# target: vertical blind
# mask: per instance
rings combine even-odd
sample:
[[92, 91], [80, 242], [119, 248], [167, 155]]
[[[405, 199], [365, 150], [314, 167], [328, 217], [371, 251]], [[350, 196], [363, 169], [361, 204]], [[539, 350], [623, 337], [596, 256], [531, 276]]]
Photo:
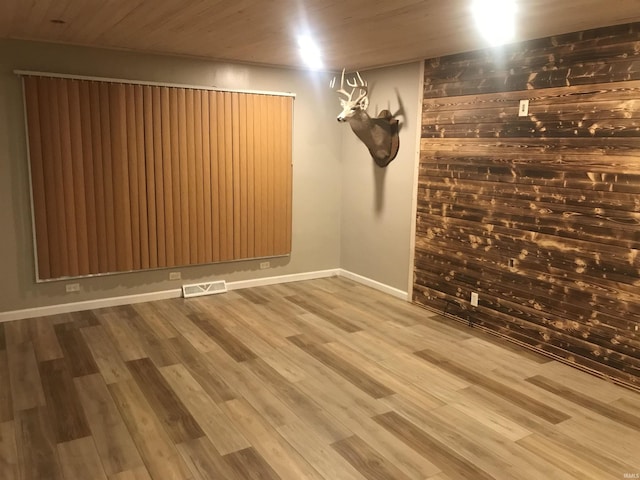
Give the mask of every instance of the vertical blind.
[[28, 75], [23, 76], [28, 132], [38, 276], [40, 280], [284, 255], [291, 253], [292, 97], [283, 96]]

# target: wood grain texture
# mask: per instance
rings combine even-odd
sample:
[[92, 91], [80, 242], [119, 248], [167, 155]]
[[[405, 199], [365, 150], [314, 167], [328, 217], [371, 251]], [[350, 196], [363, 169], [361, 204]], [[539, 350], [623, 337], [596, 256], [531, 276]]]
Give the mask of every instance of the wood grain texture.
[[49, 421], [52, 426], [57, 443], [63, 443], [89, 436], [91, 432], [82, 408], [67, 364], [63, 358], [40, 363], [39, 365], [42, 383], [49, 415]]
[[[0, 350], [0, 380], [8, 388], [0, 391], [5, 420], [0, 422], [0, 475], [3, 479], [92, 478], [113, 480], [220, 479], [307, 479], [320, 480], [494, 478], [508, 480], [513, 478], [594, 479], [640, 471], [640, 448], [636, 440], [640, 426], [640, 394], [504, 343], [490, 335], [340, 277], [262, 287], [187, 301], [177, 299], [13, 322], [4, 324], [6, 350]], [[59, 340], [61, 357], [40, 361], [34, 349], [35, 339], [52, 334]], [[359, 329], [343, 329], [291, 301], [293, 297], [302, 298], [325, 317], [346, 319]], [[250, 348], [251, 356], [240, 355], [236, 340]], [[72, 360], [84, 365], [73, 376]]]
[[[591, 372], [640, 387], [640, 353], [636, 328], [640, 320], [640, 298], [636, 290], [640, 275], [636, 259], [638, 216], [636, 200], [640, 187], [637, 162], [639, 129], [638, 79], [627, 70], [634, 64], [629, 48], [640, 40], [640, 34], [635, 26], [571, 34], [512, 45], [499, 60], [489, 49], [426, 61], [419, 172], [413, 301], [428, 308], [436, 309]], [[518, 100], [529, 99], [528, 115], [518, 116]], [[471, 308], [468, 301], [471, 292], [480, 293], [480, 306]]]

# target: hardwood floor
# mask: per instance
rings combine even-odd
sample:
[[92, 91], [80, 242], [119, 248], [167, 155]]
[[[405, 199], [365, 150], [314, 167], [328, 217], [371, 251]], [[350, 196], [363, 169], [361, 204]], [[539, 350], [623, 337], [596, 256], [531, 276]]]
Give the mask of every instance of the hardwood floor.
[[624, 479], [640, 473], [640, 395], [396, 299], [340, 277], [244, 290], [189, 300], [177, 299], [0, 324], [0, 479], [130, 480], [209, 479], [417, 480], [498, 479]]

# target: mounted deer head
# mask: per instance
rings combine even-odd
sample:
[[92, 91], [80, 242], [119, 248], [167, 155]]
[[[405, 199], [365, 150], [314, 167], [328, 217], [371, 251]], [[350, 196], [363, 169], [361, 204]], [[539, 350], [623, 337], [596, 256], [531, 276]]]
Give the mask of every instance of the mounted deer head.
[[[358, 71], [352, 81], [347, 80], [347, 86], [351, 88], [351, 93], [344, 89], [345, 72], [343, 68], [341, 79], [340, 88], [335, 91], [344, 97], [339, 100], [343, 109], [337, 117], [338, 122], [347, 122], [357, 136], [366, 146], [377, 165], [385, 168], [396, 156], [399, 148], [398, 121], [388, 110], [382, 110], [376, 118], [371, 118], [366, 111], [368, 104], [368, 84], [362, 78]], [[336, 78], [334, 77], [330, 84], [331, 89], [335, 87]], [[357, 96], [353, 98], [357, 91]]]

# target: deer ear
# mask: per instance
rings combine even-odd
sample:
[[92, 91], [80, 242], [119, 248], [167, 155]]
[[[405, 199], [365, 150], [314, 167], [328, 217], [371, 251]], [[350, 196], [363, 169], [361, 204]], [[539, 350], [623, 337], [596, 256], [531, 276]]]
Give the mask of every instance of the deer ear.
[[344, 108], [346, 106], [347, 102], [343, 99], [339, 99], [340, 103], [340, 105]]

